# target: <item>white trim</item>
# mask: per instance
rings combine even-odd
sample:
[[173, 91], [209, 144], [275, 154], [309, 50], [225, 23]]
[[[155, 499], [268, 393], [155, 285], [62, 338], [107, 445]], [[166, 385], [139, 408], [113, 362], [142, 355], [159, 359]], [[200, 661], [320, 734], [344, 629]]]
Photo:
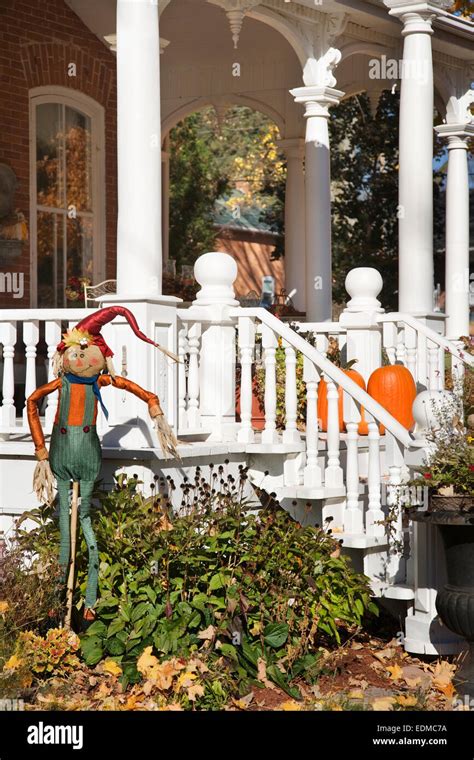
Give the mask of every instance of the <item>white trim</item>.
[[[37, 205], [36, 166], [36, 106], [45, 103], [59, 103], [77, 110], [91, 118], [92, 192], [94, 214], [93, 235], [93, 272], [94, 282], [105, 278], [106, 244], [106, 207], [105, 168], [105, 110], [103, 106], [84, 93], [61, 86], [42, 86], [29, 89], [29, 132], [30, 188], [30, 302], [32, 307], [37, 306], [37, 261], [36, 238], [37, 229], [36, 218]], [[88, 217], [88, 213], [80, 214]]]

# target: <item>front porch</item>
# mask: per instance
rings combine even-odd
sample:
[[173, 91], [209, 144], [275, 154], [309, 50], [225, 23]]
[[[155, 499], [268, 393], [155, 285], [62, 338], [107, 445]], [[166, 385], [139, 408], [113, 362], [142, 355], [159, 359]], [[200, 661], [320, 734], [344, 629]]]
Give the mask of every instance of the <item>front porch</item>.
[[[469, 138], [473, 136], [471, 75], [473, 22], [447, 13], [448, 1], [364, 3], [327, 2], [319, 9], [309, 0], [177, 0], [104, 2], [99, 15], [83, 0], [66, 2], [100, 40], [106, 39], [117, 57], [118, 218], [116, 256], [117, 292], [100, 299], [100, 305], [119, 304], [131, 308], [145, 334], [180, 357], [178, 365], [130, 337], [128, 325], [119, 318], [104, 328], [104, 337], [114, 351], [118, 373], [156, 392], [179, 439], [180, 462], [163, 459], [144, 409], [134, 397], [110, 392], [108, 421], [99, 414], [98, 426], [103, 446], [105, 483], [109, 485], [115, 472], [138, 473], [147, 494], [155, 476], [170, 475], [179, 486], [196, 466], [225, 465], [231, 474], [247, 466], [253, 487], [267, 491], [301, 522], [329, 524], [358, 568], [370, 577], [374, 595], [405, 603], [405, 648], [416, 653], [453, 653], [463, 644], [439, 624], [435, 607], [436, 592], [445, 577], [433, 529], [404, 522], [402, 506], [409, 499], [425, 503], [426, 493], [404, 485], [427, 451], [427, 408], [415, 412], [415, 427], [404, 426], [335, 363], [329, 347], [335, 343], [347, 362], [354, 360], [365, 384], [378, 367], [400, 364], [410, 371], [419, 393], [444, 391], [446, 373], [455, 387], [474, 363], [461, 338], [469, 335], [469, 185], [467, 158]], [[167, 259], [169, 190], [166, 143], [170, 129], [187, 115], [209, 104], [222, 113], [229, 104], [245, 105], [268, 115], [277, 124], [287, 158], [285, 253], [286, 288], [306, 320], [291, 324], [260, 308], [241, 307], [235, 297], [236, 261], [222, 253], [210, 252], [197, 259], [194, 272], [201, 289], [189, 308], [183, 308], [178, 298], [162, 294], [163, 267]], [[399, 312], [385, 312], [378, 298], [383, 285], [382, 274], [371, 268], [352, 269], [346, 278], [347, 304], [338, 321], [332, 321], [331, 184], [328, 122], [331, 106], [364, 91], [376, 106], [382, 91], [401, 86], [399, 165]], [[51, 359], [63, 332], [87, 314], [85, 309], [24, 308], [1, 310], [2, 402], [0, 409], [0, 528], [8, 532], [16, 515], [37, 505], [30, 486], [35, 459], [23, 402], [39, 385], [52, 378]], [[433, 312], [433, 105], [445, 121], [436, 129], [448, 143], [446, 227], [446, 313]], [[262, 430], [254, 429], [252, 409], [256, 369], [260, 372], [264, 411]], [[416, 75], [372, 76], [375, 63], [389, 60]], [[58, 398], [52, 393], [41, 412], [45, 433], [51, 433]], [[318, 420], [319, 381], [327, 385], [327, 419], [324, 427]], [[30, 263], [33, 301], [38, 253], [33, 236]], [[48, 204], [37, 204], [35, 184], [31, 199], [32, 218], [48, 212]], [[387, 514], [396, 515], [390, 536], [410, 550], [394, 551], [387, 528]], [[31, 99], [50, 97], [31, 86]], [[369, 433], [358, 433], [363, 413]], [[97, 228], [91, 236], [101, 248]]]

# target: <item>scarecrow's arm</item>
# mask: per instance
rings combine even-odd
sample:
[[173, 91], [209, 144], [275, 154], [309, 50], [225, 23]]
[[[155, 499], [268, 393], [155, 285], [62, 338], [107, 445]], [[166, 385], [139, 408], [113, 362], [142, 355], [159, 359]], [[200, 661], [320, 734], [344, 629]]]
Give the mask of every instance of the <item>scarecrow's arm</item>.
[[42, 400], [45, 396], [59, 389], [61, 385], [61, 379], [58, 378], [53, 381], [38, 388], [28, 397], [26, 404], [28, 421], [32, 437], [35, 447], [35, 453], [36, 457], [39, 461], [48, 459], [48, 452], [45, 446], [45, 440], [39, 416], [38, 406], [38, 402]]
[[147, 391], [137, 384], [127, 379], [120, 376], [116, 376], [113, 378], [109, 375], [101, 375], [99, 378], [99, 385], [102, 387], [108, 385], [112, 385], [120, 389], [122, 389], [132, 393], [140, 399], [148, 404], [150, 416], [153, 418], [158, 415], [163, 414], [158, 397], [154, 394], [148, 391]]
[[113, 378], [109, 375], [101, 375], [98, 382], [100, 386], [111, 385], [130, 392], [148, 404], [149, 413], [154, 421], [156, 430], [163, 453], [166, 457], [171, 456], [178, 459], [180, 458], [176, 448], [178, 444], [175, 436], [166, 419], [157, 396], [129, 380], [120, 376], [116, 376]]

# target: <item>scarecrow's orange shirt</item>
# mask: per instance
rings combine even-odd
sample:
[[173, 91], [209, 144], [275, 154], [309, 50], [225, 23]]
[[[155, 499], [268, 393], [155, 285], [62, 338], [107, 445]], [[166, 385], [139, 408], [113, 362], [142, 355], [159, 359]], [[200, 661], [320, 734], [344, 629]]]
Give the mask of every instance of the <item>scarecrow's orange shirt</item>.
[[[58, 424], [61, 389], [62, 385], [61, 377], [38, 388], [27, 398], [27, 413], [29, 425], [36, 451], [45, 446], [45, 440], [39, 417], [38, 402], [47, 395], [57, 390], [59, 394], [58, 406], [54, 423]], [[100, 388], [111, 384], [118, 388], [132, 393], [148, 404], [149, 410], [156, 406], [160, 407], [159, 400], [155, 394], [145, 390], [135, 383], [117, 375], [114, 379], [109, 375], [99, 375], [98, 384]], [[71, 384], [70, 391], [70, 404], [67, 424], [73, 426], [82, 425], [85, 402], [86, 386], [81, 384]], [[96, 398], [92, 425], [95, 424], [97, 415], [97, 400]]]

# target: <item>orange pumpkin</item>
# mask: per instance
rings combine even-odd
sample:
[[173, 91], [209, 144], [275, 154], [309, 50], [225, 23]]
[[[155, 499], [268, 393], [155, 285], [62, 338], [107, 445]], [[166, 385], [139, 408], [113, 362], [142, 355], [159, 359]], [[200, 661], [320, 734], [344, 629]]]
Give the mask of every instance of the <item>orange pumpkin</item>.
[[[371, 375], [368, 382], [367, 392], [407, 429], [411, 428], [415, 422], [412, 413], [412, 406], [417, 393], [415, 382], [410, 371], [402, 365], [396, 364], [381, 367], [375, 370]], [[380, 429], [381, 435], [386, 431], [381, 424]]]
[[[325, 380], [321, 379], [318, 386], [318, 396], [317, 413], [322, 431], [327, 431], [328, 419], [328, 411], [327, 384]], [[366, 390], [365, 382], [361, 374], [354, 369], [350, 368], [341, 370], [360, 387], [364, 390]], [[339, 398], [338, 401], [339, 423], [340, 433], [346, 430], [343, 417], [343, 389], [339, 386], [338, 391]], [[361, 420], [358, 427], [358, 431], [359, 435], [368, 435], [368, 424], [365, 419], [364, 408], [361, 406]]]

